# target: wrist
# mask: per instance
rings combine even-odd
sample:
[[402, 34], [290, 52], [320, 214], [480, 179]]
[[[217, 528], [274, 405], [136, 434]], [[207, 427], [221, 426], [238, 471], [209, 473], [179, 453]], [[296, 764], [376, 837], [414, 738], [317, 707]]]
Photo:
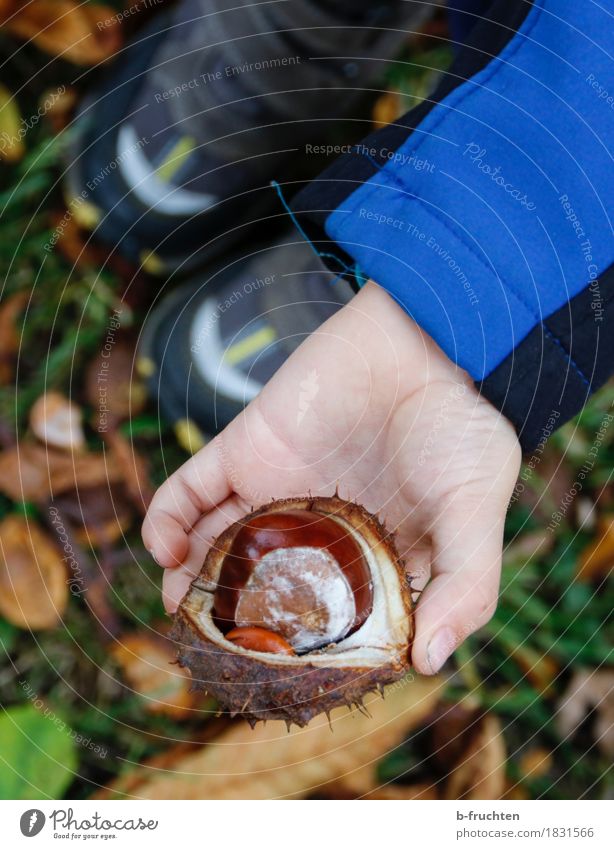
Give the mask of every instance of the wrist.
[[369, 280], [352, 302], [362, 310], [374, 321], [384, 327], [395, 343], [395, 349], [399, 350], [403, 361], [411, 366], [411, 371], [416, 377], [420, 373], [424, 378], [424, 382], [447, 381], [474, 387], [474, 383], [467, 371], [451, 360], [435, 341], [405, 310], [392, 295], [373, 280]]
[[[515, 443], [514, 453], [520, 456], [520, 445], [515, 428], [506, 416], [486, 398], [480, 394], [471, 375], [451, 359], [434, 340], [405, 310], [390, 294], [373, 280], [369, 280], [352, 301], [374, 321], [386, 328], [395, 351], [398, 355], [398, 363], [403, 383], [414, 393], [422, 387], [444, 384], [448, 385], [447, 393], [456, 392], [455, 386], [460, 389], [465, 400], [465, 416], [485, 421], [488, 426], [504, 433], [511, 444]], [[440, 387], [445, 394], [445, 387]]]

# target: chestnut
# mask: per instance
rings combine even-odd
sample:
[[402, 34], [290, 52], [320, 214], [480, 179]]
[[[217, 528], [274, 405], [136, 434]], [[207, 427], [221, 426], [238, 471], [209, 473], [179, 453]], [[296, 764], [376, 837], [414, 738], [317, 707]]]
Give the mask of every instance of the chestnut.
[[261, 628], [278, 635], [298, 653], [307, 651], [336, 642], [356, 631], [370, 615], [373, 603], [373, 587], [369, 566], [361, 548], [349, 529], [331, 516], [308, 510], [289, 509], [248, 518], [240, 527], [223, 558], [219, 580], [214, 595], [213, 616], [217, 627], [224, 633], [234, 629]]
[[253, 725], [258, 720], [279, 719], [302, 726], [317, 714], [342, 706], [359, 705], [366, 693], [400, 680], [409, 672], [413, 622], [411, 595], [404, 564], [396, 550], [392, 534], [364, 506], [337, 497], [303, 497], [273, 501], [232, 524], [217, 537], [175, 615], [171, 637], [177, 642], [179, 664], [189, 671], [194, 689], [207, 691], [232, 716], [240, 715]]
[[226, 635], [226, 639], [237, 646], [254, 651], [267, 652], [290, 655], [295, 655], [294, 651], [288, 642], [278, 634], [259, 627], [245, 626], [236, 628], [230, 631]]

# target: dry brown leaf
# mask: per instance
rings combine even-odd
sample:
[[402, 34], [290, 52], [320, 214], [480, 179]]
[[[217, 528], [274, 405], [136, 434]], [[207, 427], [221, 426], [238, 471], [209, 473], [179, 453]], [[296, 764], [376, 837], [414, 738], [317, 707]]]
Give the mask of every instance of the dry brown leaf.
[[21, 39], [32, 40], [41, 50], [79, 65], [95, 65], [110, 57], [122, 46], [121, 30], [115, 11], [110, 7], [95, 3], [80, 3], [73, 0], [31, 0], [25, 6], [20, 3], [4, 3], [0, 11], [1, 26], [12, 35]]
[[549, 773], [553, 765], [553, 757], [551, 751], [542, 747], [536, 747], [528, 750], [520, 757], [518, 766], [522, 778], [527, 779], [532, 779], [542, 777]]
[[66, 607], [68, 598], [68, 589], [66, 568], [58, 549], [51, 539], [34, 521], [18, 515], [9, 515], [0, 522], [0, 612], [9, 621], [16, 626], [33, 630], [41, 630], [55, 627], [60, 621]]
[[119, 617], [109, 603], [108, 592], [113, 580], [116, 558], [107, 540], [103, 540], [99, 557], [93, 558], [87, 553], [79, 540], [82, 530], [74, 527], [70, 518], [64, 511], [63, 498], [56, 498], [49, 510], [49, 529], [55, 535], [60, 546], [66, 554], [66, 562], [70, 572], [69, 589], [73, 594], [82, 598], [89, 609], [102, 640], [106, 640], [119, 634], [121, 630]]
[[588, 582], [594, 580], [601, 580], [609, 575], [614, 567], [614, 516], [602, 517], [598, 522], [595, 537], [587, 547], [581, 553], [578, 562], [576, 574], [577, 580]]
[[148, 464], [123, 434], [116, 430], [105, 433], [105, 441], [110, 448], [119, 466], [123, 469], [125, 486], [127, 494], [141, 515], [145, 516], [148, 507], [153, 497], [154, 488], [149, 475]]
[[1, 302], [0, 309], [0, 385], [8, 383], [14, 377], [14, 360], [19, 347], [19, 336], [16, 325], [19, 316], [27, 305], [30, 296], [28, 292], [17, 292]]
[[440, 706], [430, 721], [431, 731], [430, 736], [433, 755], [438, 765], [446, 771], [461, 762], [470, 748], [475, 738], [480, 732], [483, 715], [477, 704], [470, 698], [462, 702], [454, 704], [445, 703]]
[[50, 216], [52, 226], [57, 235], [55, 247], [71, 264], [78, 268], [97, 267], [105, 267], [121, 278], [131, 279], [130, 294], [137, 288], [134, 284], [137, 279], [137, 267], [132, 265], [108, 245], [92, 240], [90, 232], [82, 229], [76, 216], [63, 211], [55, 210]]
[[95, 453], [83, 452], [73, 455], [32, 442], [23, 441], [18, 445], [0, 452], [0, 491], [15, 501], [45, 502], [52, 496], [73, 490], [117, 483], [123, 480], [124, 471], [115, 457]]
[[132, 524], [134, 513], [122, 486], [115, 484], [111, 486], [84, 487], [56, 496], [53, 505], [60, 510], [64, 516], [70, 520], [75, 530], [75, 536], [79, 544], [88, 547], [111, 546], [120, 539]]
[[119, 637], [116, 643], [111, 650], [111, 654], [120, 667], [125, 678], [135, 692], [142, 696], [144, 709], [150, 713], [167, 715], [175, 719], [181, 719], [193, 712], [196, 701], [196, 695], [190, 691], [190, 680], [177, 664], [175, 645], [158, 634], [135, 633]]
[[417, 678], [391, 687], [384, 699], [374, 694], [364, 702], [370, 715], [339, 708], [331, 713], [330, 724], [325, 716], [316, 717], [306, 728], [293, 727], [289, 732], [283, 722], [260, 723], [253, 731], [244, 721], [233, 724], [210, 744], [186, 751], [184, 746], [165, 754], [163, 761], [151, 761], [127, 776], [119, 779], [100, 796], [104, 798], [126, 795], [151, 799], [268, 799], [282, 797], [301, 798], [318, 793], [321, 788], [341, 779], [350, 787], [353, 775], [367, 768], [373, 770], [380, 759], [397, 744], [433, 710], [444, 684], [444, 678]]
[[614, 669], [602, 669], [598, 670], [582, 669], [575, 672], [563, 698], [559, 702], [556, 720], [559, 731], [563, 739], [572, 736], [578, 729], [591, 710], [595, 710], [594, 736], [598, 746], [604, 754], [610, 758], [614, 757]]
[[[424, 719], [423, 724], [428, 730], [430, 751], [434, 763], [429, 765], [433, 774], [432, 780], [427, 786], [434, 799], [438, 796], [437, 784], [441, 777], [442, 770], [447, 773], [462, 760], [481, 728], [481, 712], [470, 698], [461, 703], [443, 703], [436, 706], [435, 710]], [[348, 779], [334, 784], [331, 788], [327, 788], [327, 796], [334, 798], [413, 798], [413, 793], [418, 792], [421, 785], [396, 783], [382, 787], [378, 782], [376, 772], [371, 765], [356, 771]], [[386, 796], [390, 787], [390, 794]]]
[[84, 234], [74, 216], [67, 218], [67, 213], [56, 212], [51, 215], [51, 222], [57, 235], [56, 248], [73, 266], [80, 269], [97, 265], [103, 266], [105, 259], [105, 251], [91, 241], [90, 234]]
[[[93, 408], [98, 411], [95, 424], [102, 433], [107, 432], [122, 421], [138, 414], [144, 408], [146, 401], [146, 390], [144, 384], [134, 375], [134, 348], [126, 342], [118, 341], [112, 348], [107, 358], [101, 363], [100, 358], [92, 360], [86, 371], [85, 386], [86, 398]], [[102, 400], [104, 404], [104, 410], [100, 410]]]
[[506, 786], [505, 779], [506, 749], [500, 722], [494, 714], [487, 714], [480, 721], [480, 727], [463, 759], [452, 771], [445, 784], [444, 799], [489, 800], [498, 799], [503, 795]]
[[85, 445], [85, 438], [82, 426], [82, 412], [80, 407], [57, 391], [49, 391], [37, 399], [30, 410], [29, 419], [32, 430], [36, 437], [50, 446], [55, 448], [80, 451]]
[[[379, 786], [374, 769], [358, 771], [353, 777], [351, 785], [340, 782], [332, 788], [337, 793], [331, 797], [380, 799], [439, 798], [442, 785], [449, 791], [479, 794], [468, 798], [496, 798], [488, 793], [498, 794], [503, 787], [501, 769], [495, 768], [492, 775], [482, 773], [481, 767], [490, 763], [494, 766], [498, 757], [506, 758], [502, 738], [493, 742], [488, 738], [490, 718], [483, 714], [475, 701], [469, 698], [460, 703], [441, 703], [423, 722], [429, 741], [429, 756], [426, 762], [426, 774], [432, 773], [431, 781], [418, 784], [395, 783]], [[475, 753], [485, 745], [487, 749], [486, 760], [478, 764], [484, 753], [480, 750], [478, 759]]]

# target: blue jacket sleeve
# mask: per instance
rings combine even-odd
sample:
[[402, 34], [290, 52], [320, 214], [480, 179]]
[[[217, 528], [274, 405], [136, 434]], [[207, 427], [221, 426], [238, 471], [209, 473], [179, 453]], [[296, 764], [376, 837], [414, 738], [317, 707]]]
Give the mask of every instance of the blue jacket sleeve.
[[614, 372], [614, 241], [612, 227], [614, 176], [612, 145], [614, 138], [614, 1], [538, 0], [503, 0], [481, 19], [465, 48], [430, 101], [357, 145], [298, 196], [294, 207], [312, 239], [327, 252], [338, 250], [340, 267], [358, 267], [363, 276], [375, 279], [438, 343], [448, 356], [470, 373], [483, 393], [513, 420], [525, 449], [534, 448], [552, 429], [581, 409], [587, 397]]

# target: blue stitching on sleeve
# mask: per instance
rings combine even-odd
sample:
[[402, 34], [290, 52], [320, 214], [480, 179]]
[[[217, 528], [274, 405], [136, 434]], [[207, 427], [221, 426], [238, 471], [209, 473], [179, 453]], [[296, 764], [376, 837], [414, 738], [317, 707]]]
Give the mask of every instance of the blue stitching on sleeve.
[[354, 277], [358, 286], [361, 287], [366, 282], [357, 263], [352, 267], [346, 263], [342, 258], [330, 252], [324, 252], [317, 249], [307, 234], [298, 221], [295, 214], [284, 197], [280, 184], [276, 180], [272, 180], [271, 184], [275, 189], [285, 210], [289, 215], [293, 225], [318, 258], [333, 260], [341, 265], [343, 271], [336, 274], [336, 275], [330, 282], [331, 286], [340, 280], [345, 279], [344, 275], [346, 274]]

